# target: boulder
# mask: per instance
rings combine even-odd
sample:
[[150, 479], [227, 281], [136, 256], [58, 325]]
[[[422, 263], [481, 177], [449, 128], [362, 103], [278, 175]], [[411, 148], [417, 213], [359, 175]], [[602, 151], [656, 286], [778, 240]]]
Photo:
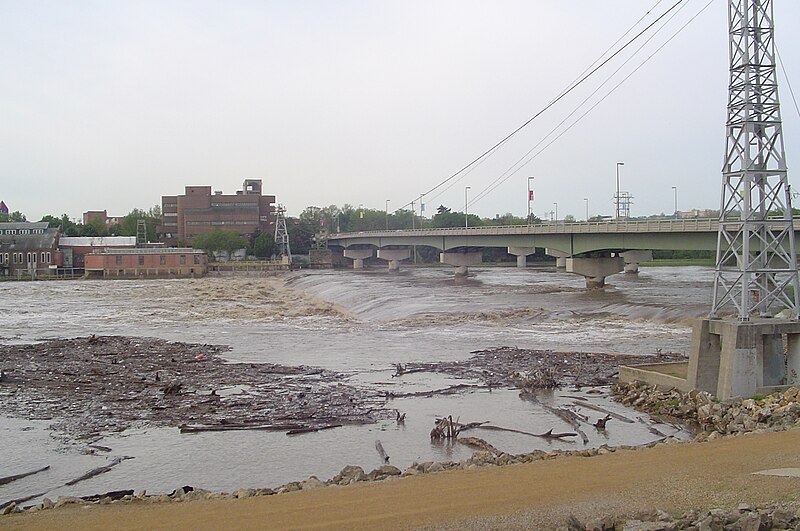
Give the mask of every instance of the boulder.
[[346, 485], [366, 480], [366, 475], [360, 466], [348, 465], [343, 468], [339, 473], [330, 480], [329, 484]]

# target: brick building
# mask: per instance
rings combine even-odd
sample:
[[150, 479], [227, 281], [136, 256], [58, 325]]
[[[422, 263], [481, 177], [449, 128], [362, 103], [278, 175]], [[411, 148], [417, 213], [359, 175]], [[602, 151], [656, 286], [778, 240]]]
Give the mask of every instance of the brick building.
[[35, 275], [49, 274], [63, 263], [63, 256], [59, 248], [59, 228], [50, 228], [47, 222], [2, 222], [0, 226], [0, 275], [8, 276]]
[[109, 217], [106, 210], [101, 211], [87, 211], [82, 214], [82, 221], [83, 225], [88, 225], [93, 218], [99, 218], [105, 226], [110, 226], [118, 224], [124, 219], [120, 217]]
[[64, 267], [82, 269], [85, 263], [85, 256], [97, 250], [104, 249], [130, 249], [136, 247], [136, 236], [109, 236], [101, 237], [97, 236], [87, 237], [75, 237], [61, 236], [59, 240], [59, 247], [63, 253], [63, 257]]
[[97, 250], [85, 256], [84, 263], [86, 277], [125, 278], [156, 277], [187, 277], [202, 276], [206, 274], [208, 270], [206, 252], [187, 248], [137, 248], [133, 249], [107, 249]]
[[257, 231], [274, 233], [275, 213], [275, 196], [262, 194], [262, 181], [258, 179], [249, 179], [244, 181], [242, 190], [237, 191], [235, 195], [223, 195], [221, 191], [212, 191], [211, 186], [186, 186], [184, 195], [162, 197], [162, 222], [156, 229], [158, 240], [170, 246], [183, 245], [190, 245], [195, 236], [217, 229], [234, 231], [250, 239]]

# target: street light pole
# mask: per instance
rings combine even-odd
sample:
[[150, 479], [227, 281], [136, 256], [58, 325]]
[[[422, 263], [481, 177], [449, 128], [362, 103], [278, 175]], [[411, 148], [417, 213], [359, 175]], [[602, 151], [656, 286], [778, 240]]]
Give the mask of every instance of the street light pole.
[[468, 192], [471, 188], [470, 186], [466, 186], [465, 189], [465, 228], [468, 228], [468, 211], [467, 213], [468, 207]]
[[554, 210], [555, 222], [558, 223], [558, 203], [556, 202], [554, 202]]
[[616, 202], [616, 219], [619, 220], [620, 218], [620, 187], [619, 168], [624, 165], [624, 162], [617, 162], [616, 165], [616, 198], [615, 196]]
[[586, 220], [588, 223], [589, 219], [589, 200], [588, 198], [584, 198], [586, 213]]
[[388, 232], [389, 220], [389, 212], [388, 207], [389, 209], [389, 204], [390, 200], [386, 198], [385, 203], [385, 208], [386, 218], [385, 216], [386, 222], [386, 229]]
[[678, 214], [678, 195], [677, 186], [672, 186], [671, 188], [673, 189], [674, 193], [674, 214], [677, 220]]
[[531, 205], [533, 197], [531, 196], [533, 195], [531, 185], [531, 181], [535, 178], [532, 176], [527, 177], [527, 224], [530, 226], [532, 223], [532, 205]]

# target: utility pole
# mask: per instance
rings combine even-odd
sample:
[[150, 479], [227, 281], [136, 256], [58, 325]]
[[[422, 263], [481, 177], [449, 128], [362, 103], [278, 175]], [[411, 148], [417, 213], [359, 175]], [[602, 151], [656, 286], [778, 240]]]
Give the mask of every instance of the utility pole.
[[791, 320], [799, 320], [800, 294], [790, 192], [787, 175], [777, 83], [772, 0], [730, 0], [728, 9], [729, 29], [730, 72], [725, 158], [722, 174], [721, 200], [713, 298], [710, 318], [717, 318], [725, 305], [733, 304], [740, 322], [749, 321], [752, 313], [762, 317], [772, 317], [774, 308], [789, 308]]
[[616, 220], [620, 220], [621, 216], [621, 206], [620, 185], [619, 168], [624, 165], [624, 162], [616, 162], [616, 192], [615, 196], [616, 214]]

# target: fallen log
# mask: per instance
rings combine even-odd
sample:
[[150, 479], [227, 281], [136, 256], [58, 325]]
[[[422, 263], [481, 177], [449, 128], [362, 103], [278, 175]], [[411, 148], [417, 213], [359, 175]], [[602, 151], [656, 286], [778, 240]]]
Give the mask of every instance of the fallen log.
[[48, 465], [36, 470], [24, 473], [9, 476], [0, 478], [0, 485], [4, 485], [12, 482], [16, 480], [20, 479], [42, 472], [47, 470], [51, 467]]
[[541, 407], [547, 411], [555, 415], [571, 426], [581, 437], [584, 445], [588, 444], [589, 440], [587, 435], [580, 429], [580, 419], [577, 414], [569, 410], [560, 408], [554, 408], [541, 403]]
[[384, 449], [380, 440], [376, 440], [375, 445], [376, 449], [378, 452], [381, 458], [384, 463], [389, 463], [389, 457], [386, 453]]
[[180, 433], [193, 433], [223, 431], [244, 430], [288, 431], [293, 430], [301, 430], [308, 426], [297, 424], [231, 424], [209, 425], [189, 425], [183, 424], [179, 426]]
[[635, 423], [635, 421], [628, 418], [624, 416], [610, 411], [603, 408], [590, 403], [589, 402], [579, 401], [575, 400], [573, 403], [579, 406], [588, 408], [605, 414], [610, 416], [618, 420], [628, 423]]
[[302, 434], [316, 432], [333, 428], [342, 427], [342, 424], [335, 424], [333, 425], [329, 425], [317, 427], [307, 427], [290, 430], [286, 432], [287, 437], [288, 436], [298, 435]]
[[430, 391], [425, 391], [401, 393], [395, 393], [390, 391], [386, 393], [386, 398], [426, 397], [441, 395], [452, 394], [467, 389], [478, 389], [487, 387], [474, 384], [458, 384], [449, 387]]
[[127, 457], [118, 457], [113, 460], [107, 465], [93, 469], [79, 477], [75, 479], [69, 481], [64, 484], [70, 486], [76, 484], [87, 479], [89, 479], [98, 475], [109, 471], [115, 466], [122, 462], [124, 460], [129, 458]]
[[553, 433], [552, 429], [542, 434], [537, 434], [524, 431], [485, 424], [478, 427], [484, 429], [498, 431], [502, 431], [521, 434], [536, 437], [550, 439], [559, 439], [567, 437], [573, 437], [577, 436], [577, 433], [566, 432], [564, 433]]
[[496, 448], [485, 440], [475, 437], [465, 437], [463, 438], [458, 438], [457, 441], [462, 444], [473, 447], [488, 451], [498, 456], [501, 452]]

